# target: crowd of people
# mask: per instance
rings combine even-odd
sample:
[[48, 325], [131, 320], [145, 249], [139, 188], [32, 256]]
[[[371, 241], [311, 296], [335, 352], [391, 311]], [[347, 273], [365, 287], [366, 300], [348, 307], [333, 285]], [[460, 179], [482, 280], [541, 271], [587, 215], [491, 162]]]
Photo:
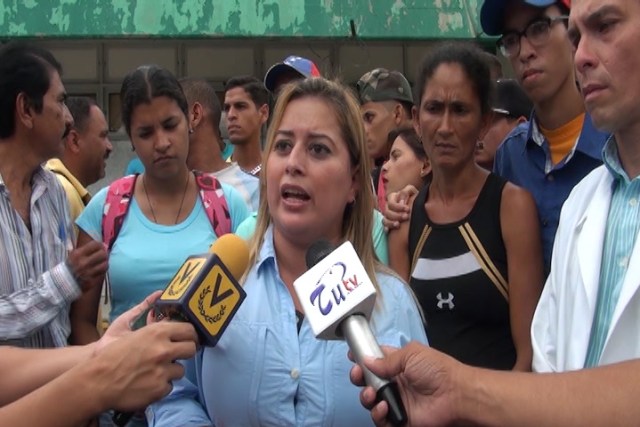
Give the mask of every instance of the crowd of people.
[[[505, 79], [496, 68], [496, 58], [471, 43], [448, 42], [432, 47], [413, 77], [414, 85], [399, 71], [376, 68], [364, 74], [353, 88], [326, 78], [311, 60], [291, 55], [269, 69], [263, 79], [239, 75], [227, 80], [222, 103], [207, 80], [176, 76], [156, 65], [140, 65], [125, 76], [121, 86], [122, 123], [140, 165], [91, 196], [86, 187], [102, 178], [112, 147], [103, 110], [88, 97], [66, 97], [61, 64], [45, 48], [13, 41], [0, 48], [0, 262], [0, 425], [61, 426], [369, 425], [388, 425], [388, 406], [364, 380], [363, 368], [396, 382], [410, 425], [635, 425], [639, 414], [633, 398], [640, 385], [639, 303], [640, 148], [638, 144], [640, 84], [633, 76], [640, 62], [633, 49], [640, 40], [640, 5], [622, 0], [484, 0], [479, 13], [483, 32], [497, 37], [496, 49], [511, 63], [516, 79]], [[353, 365], [346, 341], [317, 339], [293, 283], [308, 270], [306, 252], [317, 240], [352, 244], [377, 292], [370, 328], [386, 356]], [[188, 256], [203, 253], [225, 233], [238, 234], [250, 244], [249, 266], [240, 281], [247, 296], [215, 347], [201, 347], [191, 324], [156, 320], [152, 305]], [[103, 330], [100, 313], [105, 292], [110, 300], [109, 327]], [[114, 410], [131, 412], [124, 425], [114, 418]], [[234, 150], [227, 159], [221, 126]]]

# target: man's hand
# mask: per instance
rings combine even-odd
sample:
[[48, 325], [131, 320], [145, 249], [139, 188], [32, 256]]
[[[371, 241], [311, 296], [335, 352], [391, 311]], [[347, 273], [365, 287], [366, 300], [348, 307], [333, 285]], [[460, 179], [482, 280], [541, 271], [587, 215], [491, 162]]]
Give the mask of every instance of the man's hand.
[[102, 284], [106, 272], [108, 267], [108, 255], [103, 243], [92, 240], [81, 246], [70, 251], [67, 260], [67, 264], [71, 272], [83, 291]]
[[187, 359], [195, 354], [198, 337], [192, 325], [182, 322], [163, 321], [151, 324], [128, 334], [98, 349], [96, 356], [89, 363], [94, 365], [94, 378], [91, 380], [100, 385], [104, 408], [112, 408], [123, 411], [134, 411], [162, 398], [172, 390], [171, 381], [181, 378], [184, 374], [183, 366], [173, 361], [180, 359]]
[[384, 213], [383, 225], [386, 231], [399, 228], [401, 222], [403, 222], [409, 219], [411, 214], [411, 206], [410, 202], [417, 195], [418, 191], [413, 185], [408, 185], [400, 191], [388, 194], [387, 197], [386, 209]]
[[[94, 357], [89, 363], [94, 366], [96, 384], [100, 384], [103, 392], [103, 407], [127, 411], [140, 409], [168, 394], [171, 389], [171, 381], [183, 377], [184, 371], [182, 366], [174, 360], [190, 358], [195, 354], [198, 337], [193, 326], [188, 323], [166, 321], [155, 322], [152, 307], [163, 291], [156, 291], [139, 304], [116, 318], [99, 341], [94, 344]], [[132, 332], [132, 327], [136, 320], [145, 315], [147, 326]]]
[[[463, 378], [465, 366], [451, 358], [437, 351], [413, 342], [401, 349], [382, 348], [385, 355], [385, 359], [377, 359], [367, 358], [364, 365], [381, 378], [396, 379], [409, 420], [409, 426], [446, 426], [456, 421], [456, 402], [458, 378]], [[370, 409], [372, 418], [377, 426], [390, 426], [386, 419], [388, 407], [385, 401], [376, 404], [376, 393], [372, 387], [367, 386], [361, 391], [360, 398], [362, 404], [365, 408]], [[360, 366], [356, 365], [351, 370], [351, 381], [358, 386], [364, 386], [363, 372]]]
[[97, 353], [104, 347], [117, 340], [132, 333], [134, 323], [143, 316], [146, 316], [146, 324], [155, 323], [154, 314], [152, 308], [154, 303], [162, 295], [163, 291], [158, 290], [148, 296], [140, 303], [119, 316], [114, 320], [104, 334], [95, 344], [95, 348], [94, 352]]

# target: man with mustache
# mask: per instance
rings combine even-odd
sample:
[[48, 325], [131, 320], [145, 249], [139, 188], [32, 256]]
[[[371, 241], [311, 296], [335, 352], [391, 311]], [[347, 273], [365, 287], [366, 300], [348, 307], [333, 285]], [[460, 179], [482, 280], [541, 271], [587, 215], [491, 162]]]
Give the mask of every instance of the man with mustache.
[[497, 43], [500, 52], [509, 59], [518, 80], [535, 107], [528, 126], [521, 126], [511, 133], [496, 152], [494, 170], [499, 175], [531, 192], [537, 204], [542, 235], [545, 275], [549, 272], [552, 250], [562, 205], [575, 185], [592, 170], [601, 164], [601, 150], [607, 134], [595, 129], [589, 114], [585, 114], [584, 105], [576, 82], [572, 59], [572, 47], [567, 35], [566, 23], [570, 5], [570, 0], [485, 0], [480, 11], [481, 26], [486, 34], [500, 37]]
[[61, 78], [61, 66], [49, 51], [41, 48], [17, 42], [12, 42], [0, 47], [0, 290], [0, 344], [40, 348], [65, 346], [70, 331], [69, 306], [84, 290], [101, 284], [107, 267], [107, 254], [101, 243], [86, 245], [79, 249], [74, 249], [74, 236], [64, 190], [53, 173], [44, 169], [41, 165], [51, 158], [61, 156], [64, 147], [63, 138], [70, 131], [73, 120], [65, 103], [66, 93]]
[[[90, 200], [91, 196], [86, 187], [96, 182], [105, 176], [105, 162], [113, 148], [109, 139], [107, 122], [104, 114], [91, 97], [69, 97], [66, 103], [73, 119], [73, 124], [64, 140], [64, 149], [60, 157], [51, 159], [47, 162], [46, 167], [56, 174], [65, 191], [69, 204], [72, 222], [76, 219]], [[74, 224], [75, 235], [77, 235], [77, 228]]]

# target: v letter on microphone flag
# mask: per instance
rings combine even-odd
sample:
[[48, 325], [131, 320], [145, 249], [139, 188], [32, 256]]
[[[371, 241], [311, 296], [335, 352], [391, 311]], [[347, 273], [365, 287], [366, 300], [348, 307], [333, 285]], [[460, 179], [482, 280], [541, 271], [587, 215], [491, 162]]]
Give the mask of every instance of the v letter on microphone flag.
[[[245, 292], [238, 281], [246, 268], [248, 260], [248, 250], [235, 242], [239, 237], [230, 234], [221, 237], [211, 249], [212, 253], [190, 256], [179, 269], [155, 305], [157, 310], [163, 316], [176, 320], [189, 321], [196, 329], [204, 346], [215, 346], [246, 296]], [[246, 256], [238, 252], [247, 251]]]

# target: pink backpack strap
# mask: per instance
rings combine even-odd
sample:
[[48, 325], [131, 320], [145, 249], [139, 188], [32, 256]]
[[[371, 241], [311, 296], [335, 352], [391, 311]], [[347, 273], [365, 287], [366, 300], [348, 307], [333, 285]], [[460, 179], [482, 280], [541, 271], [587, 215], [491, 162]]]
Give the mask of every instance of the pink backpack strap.
[[229, 209], [220, 182], [211, 174], [194, 171], [196, 182], [200, 190], [199, 193], [207, 216], [213, 228], [215, 233], [218, 237], [231, 232], [231, 219]]
[[108, 187], [102, 218], [102, 235], [103, 243], [107, 244], [107, 250], [111, 249], [121, 228], [128, 210], [131, 199], [133, 195], [136, 181], [138, 174], [126, 176], [115, 181]]

